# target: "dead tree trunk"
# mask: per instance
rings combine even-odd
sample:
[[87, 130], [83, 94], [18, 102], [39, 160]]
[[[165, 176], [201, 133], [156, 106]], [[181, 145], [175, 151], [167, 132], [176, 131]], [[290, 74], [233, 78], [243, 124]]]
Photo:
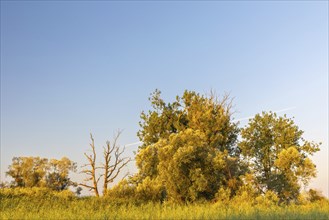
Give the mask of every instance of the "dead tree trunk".
[[[89, 167], [89, 169], [85, 169], [80, 172], [85, 173], [88, 177], [84, 181], [88, 182], [90, 181], [93, 183], [91, 184], [84, 183], [78, 184], [85, 187], [94, 192], [97, 197], [99, 197], [98, 183], [100, 178], [104, 177], [103, 190], [103, 195], [107, 195], [106, 194], [108, 190], [108, 185], [114, 181], [118, 176], [122, 170], [131, 160], [129, 157], [122, 157], [125, 150], [125, 147], [121, 148], [117, 143], [117, 141], [120, 136], [122, 132], [118, 131], [115, 135], [112, 144], [108, 140], [105, 145], [103, 154], [105, 163], [98, 167], [96, 165], [96, 154], [93, 136], [91, 134], [91, 143], [90, 145], [92, 152], [90, 155], [84, 154], [88, 161], [89, 162], [81, 167]], [[96, 169], [104, 169], [104, 173], [97, 177]]]
[[[123, 167], [124, 167], [132, 160], [128, 157], [121, 157], [125, 150], [125, 146], [121, 149], [119, 145], [118, 146], [117, 141], [120, 136], [122, 132], [122, 131], [119, 130], [115, 135], [112, 144], [108, 141], [106, 143], [106, 147], [104, 147], [104, 153], [103, 151], [105, 163], [103, 164], [104, 174], [103, 195], [106, 195], [108, 189], [108, 185], [113, 182], [115, 178], [117, 178]], [[127, 176], [127, 174], [124, 175]]]
[[99, 181], [102, 176], [101, 174], [97, 179], [96, 176], [96, 171], [99, 167], [96, 166], [96, 154], [94, 142], [94, 139], [91, 133], [90, 135], [91, 139], [91, 143], [90, 146], [92, 150], [92, 153], [89, 155], [88, 156], [85, 152], [84, 154], [88, 160], [88, 163], [82, 166], [85, 167], [90, 166], [90, 169], [86, 169], [81, 171], [81, 173], [85, 173], [88, 177], [83, 181], [92, 181], [92, 185], [89, 185], [85, 183], [80, 184], [78, 184], [87, 188], [91, 191], [95, 191], [94, 192], [97, 197], [99, 197], [98, 184]]

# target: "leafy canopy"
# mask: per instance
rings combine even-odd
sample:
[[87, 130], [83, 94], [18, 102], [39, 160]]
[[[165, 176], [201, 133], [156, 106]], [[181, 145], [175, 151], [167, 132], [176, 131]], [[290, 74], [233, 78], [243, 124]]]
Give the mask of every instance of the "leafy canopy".
[[65, 157], [59, 160], [55, 159], [49, 160], [45, 158], [35, 157], [14, 157], [8, 171], [7, 170], [6, 175], [13, 177], [12, 187], [46, 187], [57, 191], [61, 191], [67, 189], [71, 185], [77, 185], [73, 182], [72, 182], [68, 176], [70, 171], [76, 172], [76, 165], [77, 164]]
[[303, 133], [294, 122], [293, 120], [286, 117], [279, 117], [274, 113], [270, 112], [268, 113], [264, 112], [261, 114], [257, 114], [254, 118], [250, 120], [248, 125], [241, 130], [241, 134], [242, 140], [239, 144], [243, 158], [249, 162], [249, 167], [257, 180], [258, 190], [264, 193], [269, 190], [277, 193], [281, 201], [288, 201], [297, 199], [301, 184], [307, 185], [310, 179], [316, 176], [316, 170], [315, 166], [309, 157], [319, 150], [319, 144], [307, 141], [302, 138]]
[[193, 201], [199, 199], [212, 199], [221, 186], [230, 187], [233, 189], [237, 188], [239, 175], [243, 172], [238, 162], [238, 156], [239, 152], [236, 146], [238, 131], [237, 124], [232, 122], [231, 117], [231, 101], [228, 96], [224, 96], [221, 101], [214, 93], [206, 96], [190, 91], [185, 91], [182, 97], [177, 96], [175, 101], [171, 103], [166, 103], [161, 97], [161, 92], [157, 90], [149, 97], [153, 108], [148, 113], [142, 112], [140, 126], [141, 128], [138, 135], [143, 144], [139, 149], [135, 160], [140, 172], [133, 178], [140, 186], [146, 179], [148, 184], [152, 180], [154, 185], [163, 185], [158, 189], [163, 189], [162, 195], [169, 199], [176, 201]]

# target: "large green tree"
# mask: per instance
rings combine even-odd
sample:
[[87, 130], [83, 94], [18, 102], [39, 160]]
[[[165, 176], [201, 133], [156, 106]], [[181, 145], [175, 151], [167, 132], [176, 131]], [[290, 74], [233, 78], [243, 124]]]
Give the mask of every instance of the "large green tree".
[[165, 192], [158, 192], [163, 195], [167, 195], [167, 198], [177, 201], [193, 201], [199, 199], [212, 199], [220, 187], [229, 187], [234, 190], [238, 187], [238, 176], [244, 172], [239, 165], [238, 158], [239, 151], [236, 146], [238, 131], [237, 124], [232, 122], [231, 113], [231, 101], [228, 96], [224, 96], [221, 100], [213, 93], [207, 96], [190, 91], [185, 91], [182, 97], [177, 96], [175, 101], [171, 103], [166, 103], [160, 96], [160, 91], [156, 90], [150, 97], [152, 108], [148, 113], [142, 112], [140, 124], [141, 128], [138, 135], [143, 144], [139, 149], [135, 159], [140, 172], [133, 178], [138, 185], [149, 184], [153, 181], [152, 185], [158, 185], [160, 189], [164, 189]]
[[264, 112], [261, 114], [257, 114], [254, 118], [250, 120], [248, 125], [241, 130], [241, 134], [242, 140], [239, 144], [243, 158], [248, 161], [251, 171], [256, 178], [259, 192], [264, 193], [269, 190], [276, 192], [281, 200], [288, 202], [297, 198], [302, 184], [307, 185], [310, 179], [316, 176], [316, 168], [309, 157], [319, 150], [319, 144], [307, 141], [302, 138], [303, 131], [299, 129], [292, 119], [285, 117], [279, 117], [274, 113], [270, 112], [268, 113]]

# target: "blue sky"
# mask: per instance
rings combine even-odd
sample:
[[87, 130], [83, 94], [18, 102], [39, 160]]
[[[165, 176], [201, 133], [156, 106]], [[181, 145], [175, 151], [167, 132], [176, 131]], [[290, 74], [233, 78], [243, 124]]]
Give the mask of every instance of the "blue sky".
[[[328, 1], [296, 1], [263, 2], [253, 1], [166, 2], [132, 1], [123, 2], [61, 1], [42, 2], [37, 1], [1, 1], [1, 176], [2, 180], [13, 156], [41, 156], [52, 158], [67, 156], [82, 165], [85, 161], [83, 154], [88, 148], [89, 132], [93, 133], [100, 149], [107, 139], [111, 139], [116, 128], [124, 129], [120, 143], [126, 144], [138, 141], [136, 134], [140, 112], [149, 108], [148, 95], [157, 88], [161, 90], [166, 101], [170, 101], [187, 89], [203, 93], [213, 89], [220, 93], [229, 92], [234, 99], [236, 119], [250, 116], [265, 110], [278, 110], [295, 107], [285, 113], [290, 117], [295, 117], [295, 121], [305, 133], [305, 139], [323, 143], [321, 152], [314, 156], [319, 172], [318, 178], [313, 181], [312, 186], [321, 189], [328, 197]], [[138, 146], [130, 146], [126, 151], [131, 156]], [[132, 172], [136, 171], [132, 163], [128, 168]], [[75, 174], [75, 179], [83, 179], [82, 175]]]

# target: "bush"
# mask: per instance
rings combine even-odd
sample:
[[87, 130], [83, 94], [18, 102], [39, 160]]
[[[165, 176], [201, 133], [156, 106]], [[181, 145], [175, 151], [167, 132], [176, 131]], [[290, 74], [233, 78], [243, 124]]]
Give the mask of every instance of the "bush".
[[279, 199], [276, 193], [270, 190], [266, 192], [265, 195], [261, 195], [256, 198], [256, 204], [259, 206], [265, 207], [269, 207], [273, 206], [278, 205], [279, 201]]
[[69, 199], [75, 198], [75, 197], [74, 193], [68, 190], [64, 190], [60, 192], [52, 190], [48, 188], [42, 187], [35, 187], [29, 188], [18, 187], [14, 188], [4, 188], [0, 189], [0, 198], [11, 198], [20, 197], [18, 198], [25, 197], [40, 197], [44, 198], [51, 197], [55, 197]]
[[122, 200], [122, 202], [128, 201], [132, 201], [136, 200], [135, 192], [136, 190], [136, 186], [130, 183], [125, 179], [124, 179], [121, 181], [116, 185], [110, 189], [108, 190], [106, 195], [104, 195], [106, 199], [109, 199], [114, 201], [119, 202]]
[[310, 189], [308, 192], [308, 198], [310, 202], [321, 201], [321, 200], [325, 200], [325, 198], [321, 193], [320, 191], [314, 189]]

